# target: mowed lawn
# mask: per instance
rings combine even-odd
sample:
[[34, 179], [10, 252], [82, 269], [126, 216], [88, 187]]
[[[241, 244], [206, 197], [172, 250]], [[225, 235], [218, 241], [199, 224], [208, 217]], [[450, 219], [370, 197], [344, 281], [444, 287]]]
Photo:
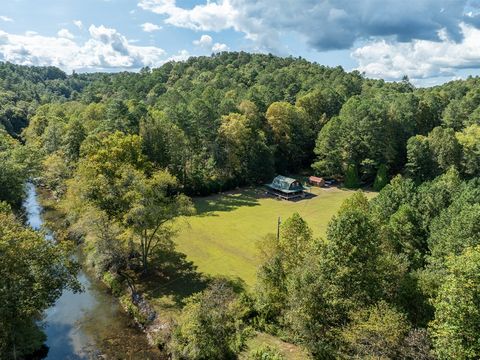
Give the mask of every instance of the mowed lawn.
[[[207, 274], [240, 277], [249, 285], [254, 285], [259, 260], [257, 244], [269, 233], [276, 233], [278, 217], [283, 221], [297, 211], [309, 224], [315, 236], [324, 236], [329, 221], [339, 208], [342, 202], [354, 192], [348, 190], [333, 188], [312, 188], [313, 197], [296, 201], [279, 200], [266, 195], [263, 188], [249, 188], [201, 198], [194, 198], [194, 202], [197, 214], [179, 222], [179, 231], [176, 241], [178, 250], [186, 254], [188, 259], [198, 266], [198, 271]], [[370, 199], [375, 193], [365, 193]]]

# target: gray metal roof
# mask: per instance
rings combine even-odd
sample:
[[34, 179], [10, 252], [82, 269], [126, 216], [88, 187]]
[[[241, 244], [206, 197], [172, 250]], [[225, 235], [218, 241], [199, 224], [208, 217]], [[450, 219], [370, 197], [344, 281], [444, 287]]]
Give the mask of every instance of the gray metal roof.
[[265, 185], [275, 190], [281, 191], [287, 193], [291, 193], [301, 191], [305, 190], [304, 189], [304, 188], [298, 180], [291, 178], [279, 175], [273, 179], [272, 183]]

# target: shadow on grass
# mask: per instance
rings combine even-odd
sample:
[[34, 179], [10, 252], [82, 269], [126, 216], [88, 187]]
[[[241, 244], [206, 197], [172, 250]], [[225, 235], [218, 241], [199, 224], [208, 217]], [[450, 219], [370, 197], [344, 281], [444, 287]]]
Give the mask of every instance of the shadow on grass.
[[276, 193], [271, 191], [265, 191], [265, 193], [264, 197], [266, 197], [282, 202], [300, 202], [314, 198], [318, 196], [319, 195], [307, 190], [306, 192], [305, 190], [303, 197], [302, 196], [294, 197], [296, 198], [287, 199], [280, 197], [281, 193], [279, 192]]
[[311, 199], [317, 197], [318, 195], [313, 193], [307, 192], [306, 192], [304, 196], [305, 197], [298, 197], [293, 199], [287, 200], [284, 201], [296, 202], [300, 202], [302, 201]]
[[164, 297], [168, 297], [173, 300], [172, 306], [176, 308], [182, 307], [186, 298], [197, 292], [204, 290], [208, 284], [208, 279], [202, 274], [197, 271], [197, 267], [190, 261], [186, 259], [186, 255], [175, 250], [169, 250], [160, 253], [155, 262], [156, 265], [152, 263], [152, 268], [157, 268], [157, 271], [151, 271], [146, 277], [142, 279], [142, 291], [152, 299], [156, 299]]
[[258, 200], [265, 196], [263, 188], [248, 188], [246, 189], [236, 190], [201, 198], [197, 198], [195, 202], [196, 212], [196, 216], [219, 216], [214, 212], [223, 212], [232, 211], [240, 207], [250, 206], [249, 207], [260, 205]]

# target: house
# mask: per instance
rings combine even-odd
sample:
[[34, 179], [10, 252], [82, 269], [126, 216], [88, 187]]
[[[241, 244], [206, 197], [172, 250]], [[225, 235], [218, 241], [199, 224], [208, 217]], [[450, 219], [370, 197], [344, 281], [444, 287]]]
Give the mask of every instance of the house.
[[271, 183], [266, 185], [268, 192], [280, 198], [288, 200], [293, 199], [299, 197], [305, 197], [305, 192], [304, 194], [305, 189], [301, 183], [295, 179], [279, 175], [280, 176], [275, 177]]
[[325, 180], [322, 178], [314, 176], [310, 176], [308, 179], [309, 184], [313, 186], [323, 187], [325, 184]]

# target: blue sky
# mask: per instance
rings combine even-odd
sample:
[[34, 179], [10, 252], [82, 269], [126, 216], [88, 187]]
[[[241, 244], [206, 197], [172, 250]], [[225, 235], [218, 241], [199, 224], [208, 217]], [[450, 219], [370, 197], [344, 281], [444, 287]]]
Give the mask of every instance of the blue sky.
[[268, 52], [283, 56], [301, 56], [312, 61], [331, 66], [341, 65], [348, 70], [358, 69], [371, 77], [395, 80], [407, 75], [418, 85], [432, 85], [457, 78], [480, 74], [480, 0], [269, 0], [80, 0], [1, 0], [0, 13], [0, 60], [32, 65], [56, 65], [67, 71], [104, 71], [137, 70], [144, 66], [156, 67], [169, 60], [180, 60], [197, 55], [208, 55], [213, 52], [229, 50], [235, 51]]

